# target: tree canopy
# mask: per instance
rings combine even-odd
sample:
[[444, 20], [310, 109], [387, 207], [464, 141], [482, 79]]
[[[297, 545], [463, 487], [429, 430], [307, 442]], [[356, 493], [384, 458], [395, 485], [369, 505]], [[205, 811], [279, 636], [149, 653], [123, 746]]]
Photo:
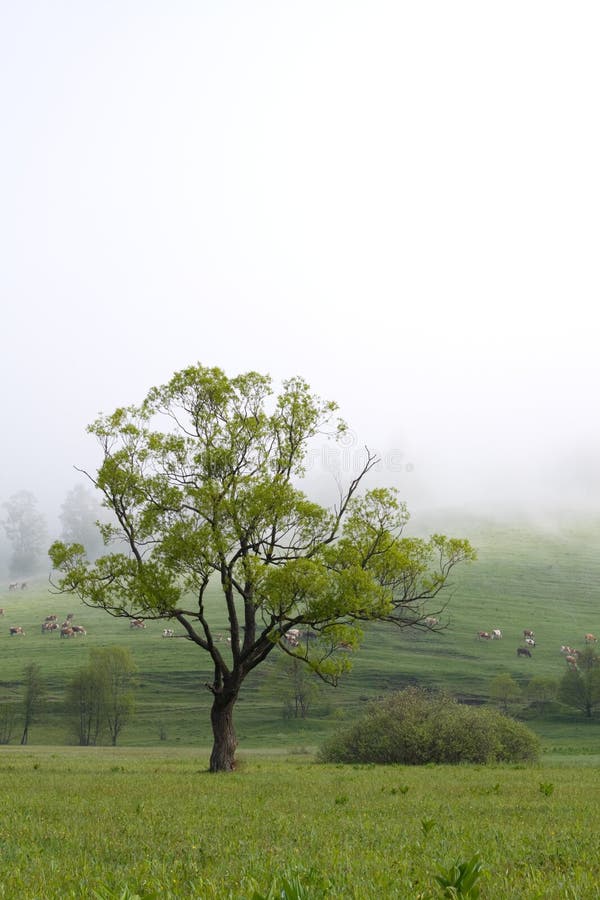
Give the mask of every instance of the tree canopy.
[[[188, 639], [210, 656], [214, 675], [207, 687], [213, 694], [211, 717], [214, 739], [210, 766], [212, 771], [233, 769], [236, 743], [232, 712], [244, 679], [276, 649], [305, 662], [323, 679], [333, 683], [350, 666], [348, 653], [339, 653], [341, 646], [358, 647], [364, 623], [377, 620], [401, 627], [430, 628], [425, 619], [442, 608], [436, 599], [457, 564], [475, 557], [468, 541], [437, 534], [427, 540], [403, 535], [409, 513], [393, 489], [381, 487], [359, 493], [362, 481], [378, 460], [366, 449], [362, 466], [329, 509], [309, 498], [301, 488], [308, 445], [319, 436], [337, 440], [347, 426], [336, 417], [337, 406], [316, 396], [300, 377], [289, 378], [275, 396], [270, 377], [252, 371], [229, 379], [221, 369], [196, 366], [177, 372], [166, 385], [151, 389], [141, 405], [121, 408], [95, 421], [87, 430], [99, 440], [103, 461], [91, 479], [117, 522], [100, 526], [109, 552], [90, 563], [81, 544], [54, 543], [49, 552], [55, 568], [60, 571], [59, 589], [76, 592], [85, 603], [102, 607], [113, 615], [178, 621]], [[221, 643], [207, 609], [207, 590], [218, 584], [228, 625], [228, 643]]]

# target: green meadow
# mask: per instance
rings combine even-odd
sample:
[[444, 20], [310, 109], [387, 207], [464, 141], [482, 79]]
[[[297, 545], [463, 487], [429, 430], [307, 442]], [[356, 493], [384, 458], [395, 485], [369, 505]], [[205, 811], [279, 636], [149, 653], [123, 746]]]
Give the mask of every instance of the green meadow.
[[0, 821], [0, 898], [147, 899], [169, 898], [339, 898], [435, 898], [444, 896], [435, 876], [478, 855], [483, 868], [478, 881], [481, 898], [539, 898], [545, 900], [597, 897], [600, 880], [600, 837], [598, 803], [597, 757], [574, 769], [571, 765], [382, 767], [323, 765], [304, 755], [243, 752], [236, 774], [209, 775], [204, 755], [193, 749], [3, 748], [0, 752], [0, 789], [3, 799]]

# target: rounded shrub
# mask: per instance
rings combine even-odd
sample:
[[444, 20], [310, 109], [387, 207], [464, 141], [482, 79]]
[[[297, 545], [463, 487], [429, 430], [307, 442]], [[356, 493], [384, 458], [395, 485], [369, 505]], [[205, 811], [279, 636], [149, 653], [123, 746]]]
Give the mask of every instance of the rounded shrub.
[[493, 709], [484, 709], [462, 705], [448, 695], [431, 693], [419, 688], [412, 687], [370, 704], [364, 716], [356, 722], [332, 735], [321, 748], [320, 759], [327, 762], [424, 764], [429, 763], [465, 763], [511, 762], [537, 759], [539, 752], [539, 738], [525, 726]]

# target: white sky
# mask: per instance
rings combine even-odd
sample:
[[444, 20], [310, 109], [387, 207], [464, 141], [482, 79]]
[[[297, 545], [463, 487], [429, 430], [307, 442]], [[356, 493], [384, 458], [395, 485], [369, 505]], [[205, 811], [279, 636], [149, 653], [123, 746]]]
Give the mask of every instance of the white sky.
[[443, 506], [461, 503], [557, 506], [600, 501], [598, 336], [600, 167], [600, 8], [596, 2], [379, 2], [375, 0], [236, 2], [126, 0], [5, 2], [0, 3], [0, 211], [2, 330], [0, 358], [3, 416], [0, 500], [25, 487], [56, 508], [95, 452], [84, 427], [100, 412], [142, 399], [147, 389], [192, 362], [222, 366], [230, 375], [253, 368], [279, 378], [301, 373], [321, 395], [338, 401], [359, 446], [368, 442], [395, 463], [382, 466], [381, 479], [397, 482], [410, 503]]

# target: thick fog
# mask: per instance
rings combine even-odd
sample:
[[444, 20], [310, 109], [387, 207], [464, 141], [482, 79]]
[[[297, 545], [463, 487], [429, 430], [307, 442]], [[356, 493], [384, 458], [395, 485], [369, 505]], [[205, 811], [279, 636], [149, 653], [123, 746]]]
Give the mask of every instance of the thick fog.
[[537, 514], [576, 509], [597, 510], [600, 502], [597, 323], [600, 172], [598, 8], [596, 3], [373, 2], [345, 0], [293, 3], [189, 0], [80, 3], [3, 3], [0, 13], [1, 207], [3, 341], [0, 355], [3, 427], [0, 502], [22, 488], [33, 492], [52, 523], [66, 492], [81, 479], [73, 467], [94, 467], [96, 449], [84, 428], [98, 413], [141, 400], [148, 388], [194, 362], [223, 367], [229, 375], [253, 369], [281, 378], [300, 373], [324, 397], [337, 400], [351, 429], [343, 448], [312, 453], [309, 475], [320, 491], [353, 471], [365, 443], [380, 453], [379, 481], [398, 485], [412, 509], [452, 508]]

